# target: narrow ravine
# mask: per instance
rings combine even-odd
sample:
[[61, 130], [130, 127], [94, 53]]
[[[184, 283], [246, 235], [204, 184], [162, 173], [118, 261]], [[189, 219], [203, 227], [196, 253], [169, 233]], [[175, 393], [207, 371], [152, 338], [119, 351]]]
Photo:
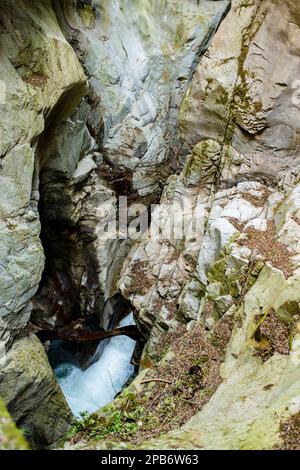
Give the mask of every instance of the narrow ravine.
[[[59, 384], [74, 415], [78, 417], [85, 411], [91, 413], [111, 402], [114, 398], [122, 389], [126, 383], [133, 375], [134, 371], [134, 367], [130, 362], [135, 346], [135, 341], [126, 336], [118, 336], [106, 341], [105, 345], [99, 359], [85, 370], [84, 370], [70, 362], [64, 362], [55, 367], [55, 374]], [[133, 314], [130, 314], [120, 322], [119, 326], [126, 326], [134, 324]], [[103, 348], [100, 343], [99, 348]]]
[[[1, 23], [4, 54], [1, 58], [0, 105], [3, 138], [0, 144], [2, 195], [0, 199], [1, 225], [0, 249], [3, 261], [0, 271], [3, 287], [0, 297], [0, 342], [7, 352], [0, 371], [0, 395], [17, 425], [23, 429], [32, 448], [47, 448], [65, 436], [73, 420], [67, 401], [74, 415], [79, 416], [82, 411], [93, 412], [111, 401], [133, 375], [134, 369], [130, 362], [136, 341], [123, 335], [101, 342], [96, 352], [98, 339], [86, 340], [86, 344], [62, 336], [61, 332], [72, 330], [75, 322], [82, 322], [89, 331], [112, 333], [122, 318], [121, 326], [132, 324], [133, 316], [124, 319], [133, 308], [143, 340], [147, 339], [154, 320], [160, 313], [161, 297], [152, 305], [156, 312], [146, 326], [142, 324], [139, 314], [140, 307], [129, 300], [140, 286], [150, 292], [147, 277], [151, 268], [137, 270], [138, 280], [131, 290], [123, 289], [122, 271], [136, 240], [123, 233], [106, 234], [106, 226], [120, 215], [120, 198], [127, 198], [125, 231], [136, 216], [136, 205], [144, 204], [144, 214], [151, 212], [151, 205], [158, 203], [170, 176], [180, 173], [186, 154], [178, 127], [180, 108], [198, 64], [205, 54], [210, 42], [230, 8], [230, 0], [211, 1], [169, 0], [158, 2], [150, 0], [52, 1], [35, 2], [2, 0]], [[129, 309], [118, 316], [119, 303], [113, 306], [115, 323], [111, 326], [105, 312], [106, 301], [117, 295], [129, 304]], [[57, 343], [55, 361], [50, 356], [49, 341]], [[177, 299], [166, 305], [174, 312]], [[164, 286], [163, 298], [169, 295], [169, 286]], [[142, 260], [138, 268], [146, 266]]]
[[[299, 0], [1, 0], [0, 22], [0, 449], [73, 450], [97, 450], [98, 464], [120, 463], [126, 466], [125, 450], [152, 450], [152, 464], [196, 463], [197, 451], [210, 450], [300, 450], [300, 25]], [[142, 460], [133, 456], [131, 467]], [[101, 450], [109, 451], [102, 461]]]

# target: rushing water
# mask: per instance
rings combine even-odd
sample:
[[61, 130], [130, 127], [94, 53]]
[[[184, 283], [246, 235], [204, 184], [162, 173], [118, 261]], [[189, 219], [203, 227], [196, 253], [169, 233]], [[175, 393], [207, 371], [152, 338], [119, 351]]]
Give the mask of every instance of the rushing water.
[[[98, 361], [93, 364], [87, 369], [83, 370], [71, 363], [64, 362], [55, 368], [55, 372], [57, 379], [69, 405], [75, 416], [80, 417], [80, 412], [87, 411], [91, 413], [111, 402], [118, 393], [132, 376], [135, 368], [130, 364], [131, 357], [135, 346], [135, 341], [126, 336], [117, 336], [108, 340]], [[131, 314], [121, 321], [119, 326], [126, 326], [134, 324], [133, 315]]]

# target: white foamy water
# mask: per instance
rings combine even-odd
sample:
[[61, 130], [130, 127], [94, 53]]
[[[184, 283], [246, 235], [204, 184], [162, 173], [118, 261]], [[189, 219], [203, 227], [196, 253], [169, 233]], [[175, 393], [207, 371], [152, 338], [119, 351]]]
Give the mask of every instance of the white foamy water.
[[[58, 365], [55, 369], [55, 373], [59, 384], [74, 415], [79, 417], [81, 411], [87, 411], [91, 413], [111, 402], [118, 393], [132, 376], [135, 368], [130, 364], [131, 357], [135, 346], [135, 341], [126, 336], [117, 336], [110, 339], [105, 346], [100, 359], [84, 371], [70, 363], [63, 363]], [[131, 314], [121, 321], [119, 326], [126, 326], [134, 324], [133, 315]]]

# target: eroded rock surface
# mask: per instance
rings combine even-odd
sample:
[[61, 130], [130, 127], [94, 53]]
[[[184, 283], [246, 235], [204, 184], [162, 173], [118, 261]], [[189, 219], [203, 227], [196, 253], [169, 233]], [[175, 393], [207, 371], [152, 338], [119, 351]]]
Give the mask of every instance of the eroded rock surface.
[[[104, 448], [121, 447], [205, 449], [263, 449], [299, 447], [298, 421], [299, 405], [300, 284], [299, 108], [295, 99], [295, 83], [299, 67], [300, 19], [296, 0], [233, 0], [230, 12], [227, 1], [154, 2], [150, 1], [37, 2], [4, 0], [2, 8], [3, 25], [0, 79], [7, 83], [6, 104], [0, 106], [2, 128], [0, 180], [4, 189], [0, 198], [1, 259], [0, 338], [8, 351], [0, 370], [0, 392], [14, 419], [28, 430], [31, 440], [42, 447], [56, 440], [67, 429], [70, 415], [39, 341], [26, 331], [29, 320], [43, 328], [66, 324], [83, 314], [98, 317], [99, 325], [106, 328], [108, 319], [99, 317], [104, 301], [119, 291], [135, 308], [138, 326], [147, 343], [142, 354], [140, 375], [109, 409], [98, 413], [100, 442], [90, 438], [88, 421], [84, 442], [79, 435], [76, 448]], [[149, 231], [139, 240], [112, 240], [104, 238], [103, 225], [112, 222], [118, 195], [128, 196], [129, 202], [157, 203]], [[197, 220], [196, 229], [189, 225], [183, 236], [151, 237], [160, 217], [165, 228], [172, 222], [179, 233], [183, 222], [177, 207], [188, 201], [182, 213], [185, 221]], [[111, 431], [114, 418], [127, 403], [130, 423], [123, 423], [129, 434]], [[47, 267], [31, 313], [31, 300], [38, 288], [45, 262], [40, 237], [40, 219]], [[138, 434], [141, 422], [149, 434]], [[174, 408], [180, 410], [175, 421]]]
[[[269, 0], [246, 1], [236, 0], [214, 37], [211, 45], [198, 67], [180, 110], [179, 124], [182, 146], [179, 160], [183, 168], [179, 176], [172, 176], [164, 190], [161, 203], [173, 202], [188, 194], [200, 205], [197, 236], [170, 242], [145, 239], [135, 244], [125, 262], [118, 285], [136, 308], [138, 321], [148, 339], [141, 362], [142, 374], [123, 396], [124, 402], [131, 392], [139, 401], [141, 378], [161, 375], [177, 355], [179, 338], [196, 322], [206, 329], [209, 344], [216, 344], [216, 334], [225, 320], [231, 325], [229, 337], [220, 343], [224, 354], [219, 370], [222, 380], [201, 410], [179, 429], [173, 421], [173, 430], [167, 434], [139, 442], [134, 433], [127, 436], [109, 435], [101, 442], [90, 440], [88, 445], [94, 448], [139, 447], [153, 449], [292, 449], [299, 448], [299, 304], [299, 156], [298, 141], [300, 114], [295, 95], [299, 58], [300, 26], [296, 0], [280, 3]], [[175, 416], [171, 414], [160, 421], [161, 430]], [[164, 396], [168, 396], [168, 388], [176, 387], [172, 380], [165, 385]], [[160, 355], [162, 343], [168, 348], [164, 356]], [[177, 229], [181, 222], [175, 214], [174, 220]], [[151, 407], [165, 406], [163, 399]], [[205, 377], [206, 367], [197, 363]], [[79, 442], [75, 447], [84, 448], [87, 444]], [[204, 387], [204, 392], [211, 393], [212, 387]], [[151, 389], [155, 397], [155, 384]], [[171, 216], [168, 211], [165, 221]]]
[[[36, 306], [35, 318], [45, 318], [48, 323], [62, 322], [83, 312], [98, 317], [105, 300], [115, 294], [120, 269], [130, 247], [129, 241], [106, 239], [103, 227], [107, 224], [113, 227], [118, 195], [127, 196], [129, 206], [134, 202], [143, 202], [147, 205], [158, 201], [167, 177], [177, 169], [179, 144], [177, 136], [178, 109], [197, 64], [207, 48], [211, 38], [228, 9], [229, 1], [173, 2], [138, 1], [133, 4], [130, 0], [124, 2], [116, 1], [95, 1], [90, 4], [63, 2], [57, 3], [57, 14], [62, 28], [80, 59], [89, 82], [89, 91], [84, 104], [64, 125], [45, 131], [40, 150], [42, 156], [41, 185], [44, 243], [51, 257], [51, 265], [45, 275], [44, 284]], [[58, 234], [59, 226], [64, 228]], [[69, 299], [65, 301], [66, 291]]]
[[[0, 214], [1, 237], [0, 244], [1, 261], [0, 288], [0, 328], [1, 350], [0, 393], [9, 407], [14, 419], [23, 423], [32, 440], [48, 444], [56, 440], [67, 430], [70, 412], [58, 387], [42, 347], [36, 345], [37, 339], [33, 336], [17, 339], [27, 334], [27, 327], [31, 313], [31, 299], [37, 290], [44, 267], [44, 254], [40, 239], [40, 222], [38, 212], [38, 163], [35, 153], [38, 136], [44, 131], [46, 115], [55, 110], [57, 120], [64, 119], [79, 103], [86, 90], [86, 79], [75, 53], [62, 33], [50, 2], [8, 1], [1, 3], [1, 68], [0, 77], [5, 86], [0, 107], [1, 132], [0, 136], [1, 160], [0, 179], [1, 183]], [[49, 425], [49, 418], [57, 412], [61, 418], [60, 426]], [[18, 391], [17, 382], [26, 392], [26, 401]], [[59, 406], [52, 408], [50, 397], [60, 402]], [[19, 356], [13, 357], [17, 349], [26, 359], [22, 362]], [[30, 352], [38, 346], [37, 359]], [[46, 422], [40, 418], [49, 414]], [[32, 426], [36, 426], [36, 430], [32, 432]], [[37, 398], [36, 391], [41, 392]]]
[[[126, 195], [132, 200], [142, 200], [148, 204], [158, 200], [168, 175], [176, 171], [178, 164], [177, 116], [180, 103], [198, 63], [229, 6], [229, 1], [174, 2], [132, 1], [101, 2], [4, 0], [1, 5], [1, 103], [0, 178], [2, 190], [0, 198], [1, 262], [0, 291], [0, 336], [3, 359], [0, 375], [0, 392], [14, 419], [26, 429], [29, 438], [35, 445], [44, 446], [56, 441], [68, 427], [70, 413], [56, 384], [45, 354], [34, 335], [29, 333], [31, 328], [48, 328], [66, 324], [82, 315], [93, 315], [102, 327], [107, 327], [107, 319], [100, 316], [104, 301], [116, 292], [120, 269], [132, 244], [130, 241], [106, 240], [103, 234], [103, 226], [113, 218], [117, 195]], [[20, 390], [14, 384], [21, 373]], [[107, 215], [107, 202], [111, 208]]]

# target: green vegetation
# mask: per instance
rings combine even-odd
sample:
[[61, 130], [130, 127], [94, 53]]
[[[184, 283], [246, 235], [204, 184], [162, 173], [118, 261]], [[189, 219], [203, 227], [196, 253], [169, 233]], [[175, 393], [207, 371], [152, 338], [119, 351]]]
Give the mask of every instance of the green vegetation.
[[124, 437], [134, 434], [138, 430], [137, 419], [139, 419], [143, 411], [144, 411], [142, 407], [138, 407], [131, 412], [127, 410], [123, 412], [116, 410], [106, 417], [95, 414], [90, 415], [86, 412], [82, 413], [82, 418], [74, 422], [70, 435], [85, 433], [89, 438], [98, 440], [106, 437], [112, 434], [117, 434]]
[[71, 429], [67, 435], [67, 439], [76, 442], [83, 438], [97, 441], [109, 437], [115, 440], [122, 440], [127, 441], [132, 439], [138, 431], [142, 424], [144, 429], [151, 429], [152, 425], [152, 419], [151, 415], [146, 416], [146, 410], [143, 401], [146, 405], [146, 399], [140, 399], [133, 393], [128, 390], [130, 389], [125, 389], [117, 400], [113, 403], [105, 407], [98, 413], [94, 413], [90, 415], [86, 412], [81, 413], [81, 418], [74, 422]]
[[17, 428], [1, 400], [0, 401], [0, 450], [28, 450], [28, 445], [21, 431]]
[[81, 419], [76, 421], [67, 437], [72, 444], [85, 440], [92, 441], [104, 440], [112, 444], [120, 442], [136, 445], [180, 427], [206, 404], [222, 381], [219, 371], [226, 346], [230, 338], [233, 325], [233, 317], [226, 316], [218, 325], [212, 335], [208, 335], [200, 323], [196, 323], [190, 331], [179, 329], [170, 337], [168, 358], [165, 357], [153, 366], [138, 384], [133, 384], [119, 395], [115, 401], [98, 412], [91, 415], [84, 413]]

